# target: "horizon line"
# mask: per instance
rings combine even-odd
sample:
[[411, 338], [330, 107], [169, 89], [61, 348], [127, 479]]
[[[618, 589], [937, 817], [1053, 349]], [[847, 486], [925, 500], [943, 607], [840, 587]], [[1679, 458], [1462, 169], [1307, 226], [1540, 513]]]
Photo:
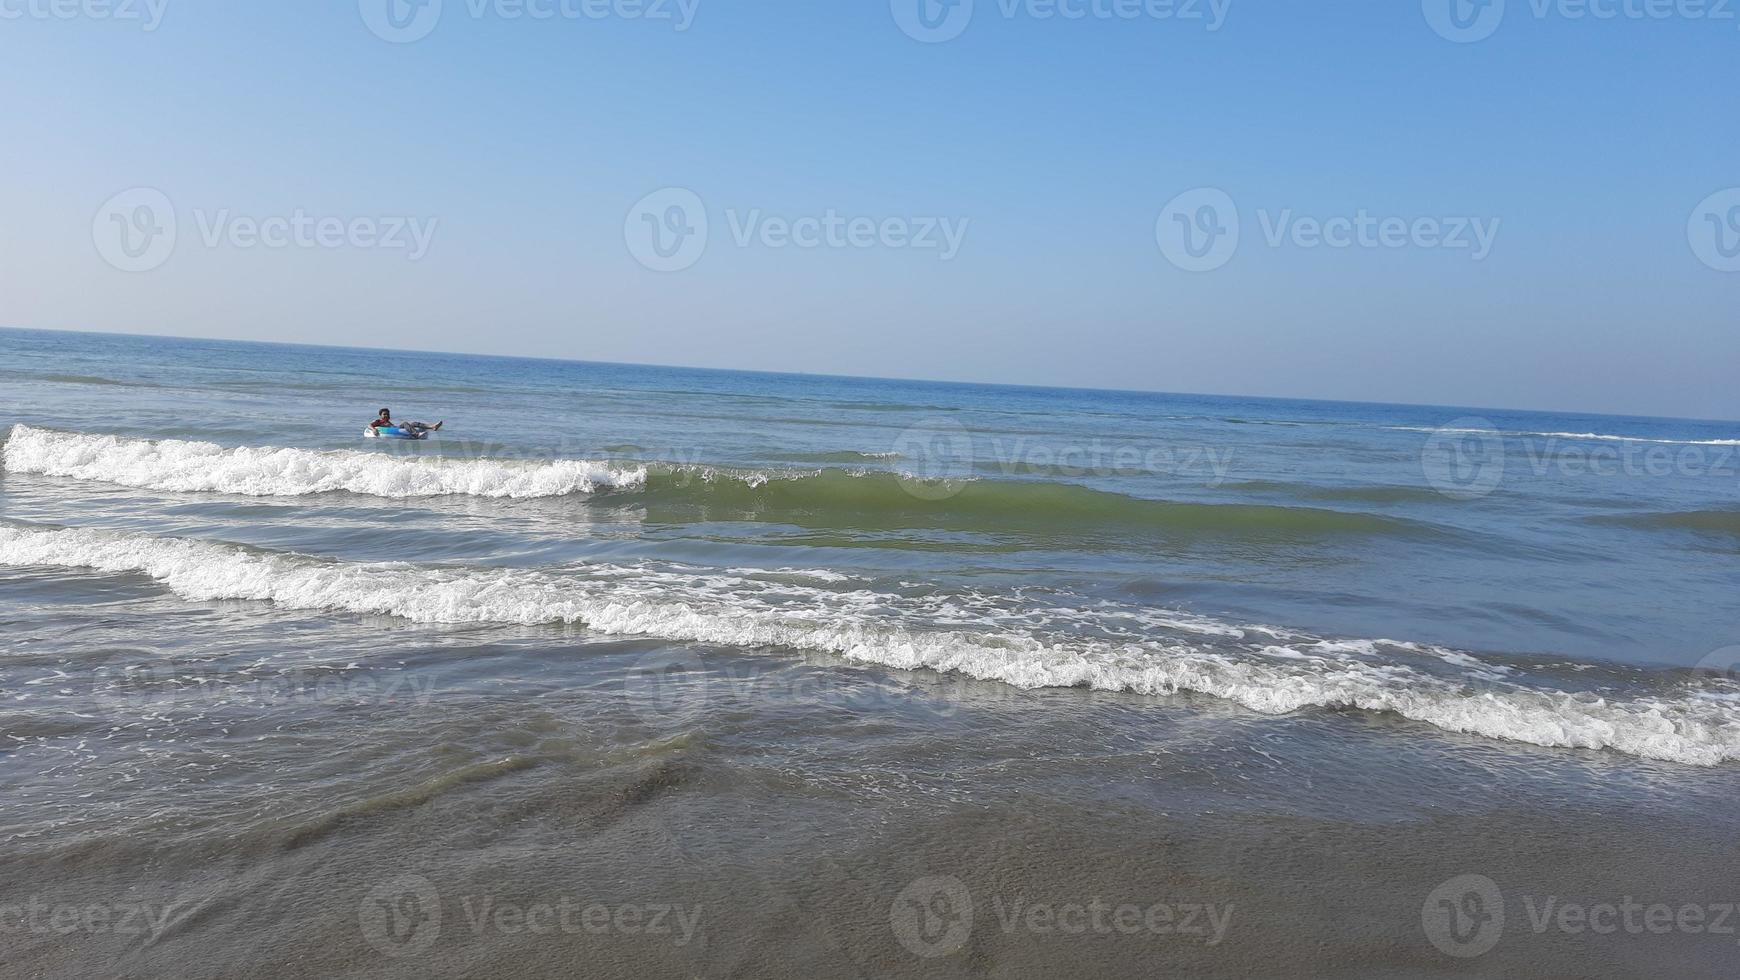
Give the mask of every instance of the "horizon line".
[[1449, 405], [1425, 402], [1391, 402], [1356, 399], [1321, 398], [1130, 388], [968, 381], [955, 379], [841, 374], [813, 371], [779, 371], [643, 362], [591, 360], [569, 357], [398, 348], [272, 340], [246, 340], [218, 337], [0, 325], [0, 330], [181, 341], [207, 341], [239, 345], [288, 347], [393, 354], [416, 354], [587, 365], [759, 375], [777, 377], [910, 383], [1062, 392], [1174, 396], [1429, 409], [1465, 412], [1500, 412], [1538, 414], [1581, 415], [1600, 418], [1690, 422], [1740, 425], [1740, 419], [1660, 415], [1629, 415], [1566, 409], [1535, 409], [1495, 406]]

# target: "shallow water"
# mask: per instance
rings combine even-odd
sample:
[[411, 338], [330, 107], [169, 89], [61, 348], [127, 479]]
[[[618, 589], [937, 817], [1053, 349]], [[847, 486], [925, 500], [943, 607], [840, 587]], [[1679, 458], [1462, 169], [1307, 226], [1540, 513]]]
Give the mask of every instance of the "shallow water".
[[[1732, 895], [1740, 710], [1733, 631], [1740, 426], [1725, 423], [801, 377], [0, 330], [0, 774], [8, 970], [20, 972], [541, 973], [856, 976], [897, 974], [1120, 975], [1159, 963], [1207, 975], [1639, 974], [1668, 962], [1683, 976], [1723, 976], [1738, 950], [1713, 929], [1581, 931], [1540, 911], [1637, 901], [1712, 911]], [[361, 430], [379, 406], [448, 427], [429, 443], [369, 442]], [[160, 924], [136, 934], [79, 920], [67, 908], [154, 908]], [[1095, 899], [1130, 911], [1127, 928], [1073, 917]], [[1500, 898], [1468, 897], [1465, 875], [1489, 878]]]

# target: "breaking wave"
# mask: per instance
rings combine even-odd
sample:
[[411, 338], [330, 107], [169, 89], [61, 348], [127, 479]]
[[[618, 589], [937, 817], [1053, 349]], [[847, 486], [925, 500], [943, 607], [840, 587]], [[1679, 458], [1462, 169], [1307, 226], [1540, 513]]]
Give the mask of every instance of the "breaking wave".
[[1022, 688], [1079, 687], [1157, 695], [1191, 692], [1221, 698], [1261, 713], [1282, 714], [1312, 707], [1390, 713], [1455, 732], [1551, 747], [1606, 749], [1652, 759], [1709, 767], [1740, 758], [1740, 691], [1724, 678], [1682, 678], [1675, 686], [1626, 692], [1567, 690], [1458, 651], [1382, 640], [1328, 640], [1270, 627], [1240, 626], [1185, 614], [1134, 607], [1036, 605], [1034, 596], [943, 594], [920, 597], [794, 581], [791, 575], [596, 564], [539, 570], [342, 562], [209, 541], [126, 532], [0, 523], [0, 567], [51, 566], [146, 575], [188, 600], [261, 600], [290, 608], [392, 616], [427, 623], [575, 624], [603, 634], [639, 635], [744, 648], [785, 647], [897, 668], [951, 672]]
[[367, 452], [254, 447], [228, 448], [209, 443], [62, 432], [17, 425], [0, 456], [7, 470], [172, 492], [217, 492], [255, 496], [299, 496], [341, 491], [397, 499], [455, 495], [513, 499], [557, 497], [615, 491], [675, 519], [755, 519], [806, 524], [829, 523], [1001, 530], [1048, 529], [1067, 524], [1147, 529], [1180, 534], [1213, 533], [1284, 537], [1366, 534], [1427, 535], [1438, 529], [1400, 518], [1347, 510], [1247, 503], [1189, 503], [1134, 497], [1072, 483], [978, 479], [932, 482], [885, 469], [754, 470], [621, 461], [474, 459]]
[[398, 499], [460, 494], [491, 498], [526, 498], [558, 496], [644, 484], [645, 467], [622, 467], [602, 462], [560, 460], [534, 463], [481, 459], [418, 458], [358, 451], [317, 451], [282, 448], [227, 448], [211, 443], [171, 440], [148, 440], [55, 431], [16, 424], [0, 456], [8, 471], [104, 482], [137, 488], [181, 492], [217, 492], [253, 496], [298, 496], [340, 491]]

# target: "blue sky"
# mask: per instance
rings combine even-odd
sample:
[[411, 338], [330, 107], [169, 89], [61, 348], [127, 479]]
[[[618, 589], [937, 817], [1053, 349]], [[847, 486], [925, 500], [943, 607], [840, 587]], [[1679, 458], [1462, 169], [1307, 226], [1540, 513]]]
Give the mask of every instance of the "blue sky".
[[[947, 40], [924, 41], [917, 0], [447, 0], [419, 11], [395, 0], [263, 4], [192, 0], [0, 0], [1, 324], [901, 377], [1740, 418], [1739, 140], [1731, 78], [1740, 54], [1740, 2], [1646, 9], [1641, 0], [1595, 0], [1608, 19], [1538, 0], [1462, 9], [1478, 40], [1445, 38], [1434, 4], [1059, 0], [1082, 17], [1047, 16], [1049, 0], [988, 0], [929, 10]], [[1214, 228], [1238, 227], [1237, 247], [1190, 259], [1173, 204], [1195, 222], [1205, 188], [1218, 191]], [[686, 250], [662, 260], [648, 242], [680, 199]], [[173, 224], [173, 248], [129, 256], [118, 237], [162, 230]], [[1364, 216], [1367, 242], [1329, 248], [1312, 223], [1348, 230]], [[128, 227], [145, 201], [157, 222]]]

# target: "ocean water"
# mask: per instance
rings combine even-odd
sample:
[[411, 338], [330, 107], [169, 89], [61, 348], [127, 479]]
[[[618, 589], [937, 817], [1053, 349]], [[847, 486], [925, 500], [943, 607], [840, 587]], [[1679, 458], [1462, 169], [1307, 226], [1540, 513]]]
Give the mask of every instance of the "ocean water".
[[[6, 841], [0, 965], [17, 972], [571, 975], [582, 961], [599, 975], [1120, 975], [1161, 961], [1199, 975], [1639, 974], [1668, 961], [1683, 975], [1728, 975], [1740, 948], [1709, 930], [1589, 932], [1534, 915], [1539, 903], [1733, 903], [1740, 750], [1740, 423], [834, 378], [185, 340], [0, 330], [0, 836]], [[1223, 930], [1060, 928], [1007, 910], [1088, 902], [1224, 911]], [[1511, 914], [1489, 950], [1490, 917], [1435, 921], [1443, 891], [1473, 875]], [[142, 934], [52, 919], [53, 910], [133, 903], [161, 914]], [[446, 427], [427, 443], [364, 440], [363, 428], [379, 407]], [[612, 913], [540, 932], [522, 927], [524, 910], [568, 902]]]

